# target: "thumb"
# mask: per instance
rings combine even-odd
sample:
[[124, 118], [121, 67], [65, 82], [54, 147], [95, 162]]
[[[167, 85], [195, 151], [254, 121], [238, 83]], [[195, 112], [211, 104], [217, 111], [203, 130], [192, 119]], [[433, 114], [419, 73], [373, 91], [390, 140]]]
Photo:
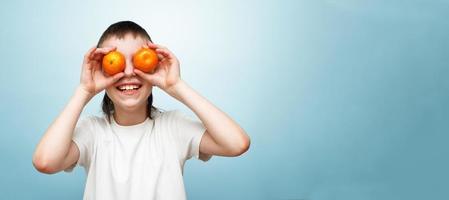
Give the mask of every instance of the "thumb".
[[106, 83], [107, 81], [107, 85], [110, 85], [116, 82], [125, 75], [123, 74], [125, 73], [121, 72], [119, 73], [118, 73], [112, 76], [108, 77], [107, 78]]
[[134, 68], [134, 72], [145, 80], [152, 84], [152, 85], [156, 85], [156, 79], [155, 75], [142, 72], [141, 70], [135, 69]]

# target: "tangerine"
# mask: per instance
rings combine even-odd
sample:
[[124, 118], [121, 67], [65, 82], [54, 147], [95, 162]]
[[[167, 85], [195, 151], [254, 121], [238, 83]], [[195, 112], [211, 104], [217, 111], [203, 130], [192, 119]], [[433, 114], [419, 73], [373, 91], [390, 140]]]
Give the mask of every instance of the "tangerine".
[[149, 73], [153, 73], [159, 61], [158, 56], [155, 50], [147, 48], [142, 48], [137, 51], [133, 57], [133, 61], [134, 67], [144, 72]]
[[111, 51], [103, 57], [102, 63], [103, 71], [107, 73], [109, 75], [113, 75], [118, 73], [124, 70], [125, 68], [125, 57], [120, 52], [116, 51]]

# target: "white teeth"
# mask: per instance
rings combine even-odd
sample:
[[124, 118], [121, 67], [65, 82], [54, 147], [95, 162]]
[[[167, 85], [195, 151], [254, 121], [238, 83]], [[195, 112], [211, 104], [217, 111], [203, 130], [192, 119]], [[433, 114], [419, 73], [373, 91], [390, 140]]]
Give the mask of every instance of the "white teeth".
[[118, 87], [120, 88], [118, 89], [123, 90], [131, 90], [140, 88], [136, 85], [123, 85]]

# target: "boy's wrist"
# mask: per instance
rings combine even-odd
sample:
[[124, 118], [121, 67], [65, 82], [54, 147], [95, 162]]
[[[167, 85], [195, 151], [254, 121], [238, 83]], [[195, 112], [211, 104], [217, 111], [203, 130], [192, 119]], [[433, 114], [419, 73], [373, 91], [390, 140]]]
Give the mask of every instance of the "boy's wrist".
[[179, 100], [180, 93], [181, 93], [184, 88], [185, 88], [186, 84], [182, 79], [179, 79], [176, 84], [173, 85], [165, 91], [171, 96]]
[[92, 99], [94, 95], [91, 94], [84, 89], [80, 86], [78, 86], [75, 91], [75, 94], [74, 95], [78, 97], [82, 100], [83, 100], [83, 103], [86, 104], [90, 101], [91, 97]]

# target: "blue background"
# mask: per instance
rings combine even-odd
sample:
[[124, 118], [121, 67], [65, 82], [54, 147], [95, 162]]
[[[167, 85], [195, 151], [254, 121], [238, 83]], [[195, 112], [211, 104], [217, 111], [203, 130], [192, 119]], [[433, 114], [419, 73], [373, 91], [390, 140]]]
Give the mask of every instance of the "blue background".
[[[189, 199], [346, 199], [449, 199], [448, 189], [449, 93], [449, 2], [444, 0], [420, 1], [354, 0], [302, 1], [116, 1], [105, 1], [3, 1], [0, 6], [1, 80], [0, 191], [1, 199], [82, 199], [85, 176], [83, 168], [78, 168], [72, 173], [40, 174], [32, 166], [31, 159], [36, 145], [48, 126], [64, 107], [78, 83], [83, 54], [94, 45], [107, 26], [120, 20], [133, 20], [147, 29], [154, 41], [170, 48], [180, 58], [182, 76], [191, 86], [239, 122], [252, 138], [250, 151], [238, 158], [215, 157], [206, 163], [196, 160], [187, 161], [185, 172], [185, 183]], [[155, 105], [167, 109], [179, 109], [192, 114], [185, 106], [156, 89]], [[82, 115], [99, 114], [102, 93], [92, 100], [85, 109]]]

